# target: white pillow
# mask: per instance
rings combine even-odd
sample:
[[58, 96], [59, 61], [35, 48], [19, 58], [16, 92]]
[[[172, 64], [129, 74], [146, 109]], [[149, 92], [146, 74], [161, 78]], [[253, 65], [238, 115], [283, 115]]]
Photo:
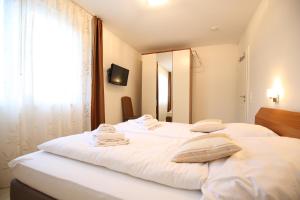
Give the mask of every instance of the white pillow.
[[[278, 138], [278, 135], [271, 130], [262, 126], [253, 124], [241, 123], [230, 123], [226, 124], [226, 132], [229, 136], [233, 138], [240, 137], [272, 137], [277, 136]], [[221, 130], [220, 132], [222, 132]]]
[[227, 127], [223, 124], [222, 125], [222, 120], [216, 119], [208, 119], [206, 120], [199, 121], [193, 124], [190, 130], [194, 132], [203, 132], [207, 133], [208, 132], [212, 132], [224, 129]]
[[211, 161], [230, 156], [235, 153], [242, 149], [237, 145], [225, 134], [211, 134], [209, 135], [204, 135], [193, 138], [184, 143], [180, 148], [172, 160], [173, 162], [184, 163], [199, 163]]

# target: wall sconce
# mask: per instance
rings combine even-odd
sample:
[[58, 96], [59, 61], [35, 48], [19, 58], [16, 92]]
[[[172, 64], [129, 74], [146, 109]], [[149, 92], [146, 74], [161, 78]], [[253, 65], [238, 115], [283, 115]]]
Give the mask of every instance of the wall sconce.
[[279, 103], [280, 95], [273, 90], [275, 89], [268, 89], [267, 92], [267, 97], [271, 99], [272, 99], [273, 102], [277, 104]]
[[277, 104], [279, 103], [280, 97], [284, 96], [283, 95], [283, 90], [282, 85], [279, 79], [276, 79], [273, 85], [273, 88], [267, 90], [267, 97], [271, 99], [272, 99], [273, 102]]

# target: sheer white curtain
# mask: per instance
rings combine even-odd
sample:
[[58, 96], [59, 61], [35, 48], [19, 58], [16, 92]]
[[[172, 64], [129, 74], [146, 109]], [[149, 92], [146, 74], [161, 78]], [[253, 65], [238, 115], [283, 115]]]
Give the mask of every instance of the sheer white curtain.
[[91, 24], [92, 16], [69, 0], [0, 0], [0, 186], [8, 185], [10, 174], [7, 164], [8, 161], [20, 155], [36, 150], [36, 145], [50, 139], [64, 135], [77, 133], [90, 129], [90, 96], [91, 50]]

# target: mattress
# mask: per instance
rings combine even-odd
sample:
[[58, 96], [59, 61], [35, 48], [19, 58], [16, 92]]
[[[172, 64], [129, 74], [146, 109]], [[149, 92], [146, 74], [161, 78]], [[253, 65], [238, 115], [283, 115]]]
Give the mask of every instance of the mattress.
[[128, 199], [132, 200], [137, 199], [149, 200], [158, 199], [187, 200], [199, 200], [201, 197], [201, 191], [192, 191], [173, 188], [126, 175], [101, 167], [66, 158], [51, 154], [41, 151], [39, 151], [22, 157], [22, 161], [12, 168], [14, 177], [29, 186], [55, 198], [65, 200], [78, 200], [87, 199], [91, 200], [108, 199]]

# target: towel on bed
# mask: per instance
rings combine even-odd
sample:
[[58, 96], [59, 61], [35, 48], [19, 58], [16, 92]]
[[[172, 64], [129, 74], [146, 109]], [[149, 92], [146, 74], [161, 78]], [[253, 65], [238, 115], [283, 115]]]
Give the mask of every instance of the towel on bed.
[[115, 128], [113, 125], [107, 124], [101, 124], [93, 134], [93, 141], [91, 142], [93, 146], [102, 146], [106, 147], [107, 146], [111, 146], [124, 145], [129, 144], [129, 139], [125, 138], [124, 134], [118, 133], [117, 133]]
[[129, 120], [127, 121], [133, 125], [135, 125], [137, 129], [148, 130], [152, 130], [160, 126], [161, 126], [161, 125], [157, 119], [155, 119], [150, 115], [144, 115], [141, 117], [133, 120]]
[[116, 132], [116, 130], [114, 126], [110, 124], [100, 124], [98, 128], [97, 127], [96, 132], [103, 133], [112, 133]]

